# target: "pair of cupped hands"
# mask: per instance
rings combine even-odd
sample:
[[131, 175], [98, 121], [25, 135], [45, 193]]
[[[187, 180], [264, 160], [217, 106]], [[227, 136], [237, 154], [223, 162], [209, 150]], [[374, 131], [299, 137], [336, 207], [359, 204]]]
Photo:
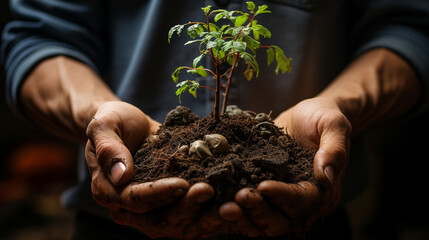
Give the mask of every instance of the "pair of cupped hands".
[[256, 189], [243, 188], [236, 193], [234, 200], [223, 204], [219, 207], [206, 205], [215, 195], [214, 189], [206, 183], [196, 183], [191, 186], [186, 180], [178, 178], [166, 178], [151, 182], [137, 183], [131, 181], [134, 173], [133, 156], [143, 139], [152, 135], [161, 125], [132, 105], [121, 101], [107, 102], [100, 106], [87, 128], [86, 160], [92, 179], [91, 188], [95, 201], [109, 210], [112, 218], [117, 223], [134, 227], [151, 238], [166, 237], [191, 239], [208, 237], [216, 232], [232, 232], [252, 237], [264, 236], [277, 236], [291, 232], [309, 229], [319, 219], [332, 212], [339, 203], [341, 192], [341, 186], [348, 160], [351, 125], [335, 103], [329, 99], [319, 97], [306, 100], [283, 112], [274, 120], [277, 126], [285, 128], [290, 135], [306, 146], [317, 150], [314, 160], [314, 174], [319, 186], [309, 182], [301, 182], [294, 184], [268, 180], [260, 183]]

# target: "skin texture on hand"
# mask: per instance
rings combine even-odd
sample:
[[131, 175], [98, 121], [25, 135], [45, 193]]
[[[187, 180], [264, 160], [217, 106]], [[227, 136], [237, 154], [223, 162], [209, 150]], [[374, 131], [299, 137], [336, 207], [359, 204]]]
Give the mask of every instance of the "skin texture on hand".
[[121, 224], [135, 227], [145, 234], [152, 238], [165, 237], [186, 238], [191, 239], [209, 235], [216, 231], [223, 222], [215, 209], [206, 209], [205, 204], [214, 197], [214, 189], [206, 183], [198, 183], [191, 186], [184, 179], [176, 178], [166, 178], [151, 182], [137, 183], [130, 181], [134, 173], [133, 155], [144, 138], [148, 137], [159, 128], [160, 124], [150, 118], [134, 106], [120, 101], [116, 102], [107, 102], [100, 107], [89, 124], [87, 129], [88, 141], [86, 147], [86, 158], [92, 179], [91, 189], [95, 201], [108, 209], [114, 221]]
[[[342, 183], [347, 165], [350, 148], [350, 137], [359, 133], [370, 127], [402, 115], [408, 111], [417, 103], [421, 93], [419, 82], [412, 68], [400, 57], [386, 49], [376, 49], [366, 53], [358, 58], [323, 91], [318, 96], [303, 101], [282, 113], [275, 120], [276, 125], [285, 128], [290, 135], [306, 146], [317, 150], [314, 160], [314, 174], [321, 188], [319, 190], [314, 184], [307, 182], [301, 182], [297, 184], [291, 184], [274, 181], [265, 181], [259, 184], [256, 189], [242, 189], [235, 195], [235, 200], [228, 209], [223, 209], [221, 216], [225, 219], [241, 219], [246, 215], [266, 236], [276, 236], [287, 233], [309, 229], [317, 220], [330, 213], [336, 208], [340, 200]], [[246, 230], [241, 233], [246, 234]]]
[[[286, 127], [289, 134], [307, 146], [317, 150], [314, 160], [314, 170], [316, 179], [321, 186], [320, 190], [314, 183], [306, 182], [300, 182], [296, 184], [292, 184], [269, 180], [261, 182], [256, 189], [244, 188], [235, 195], [235, 201], [249, 217], [254, 224], [267, 236], [277, 236], [291, 232], [307, 230], [317, 220], [333, 211], [341, 198], [341, 185], [347, 165], [349, 150], [349, 139], [351, 131], [351, 125], [333, 101], [325, 98], [313, 98], [302, 102], [285, 112], [275, 119], [275, 123], [282, 127]], [[227, 214], [240, 216], [242, 213], [232, 210], [223, 214]]]
[[223, 204], [220, 209], [204, 208], [205, 204], [214, 196], [213, 188], [202, 182], [191, 186], [183, 179], [171, 178], [145, 183], [129, 183], [134, 173], [132, 156], [144, 138], [149, 136], [159, 127], [158, 123], [132, 105], [120, 101], [88, 67], [76, 61], [63, 57], [58, 57], [43, 61], [29, 76], [23, 85], [21, 93], [21, 101], [27, 116], [56, 135], [83, 142], [87, 135], [86, 157], [92, 180], [91, 186], [94, 199], [109, 210], [113, 219], [120, 224], [134, 226], [150, 237], [201, 238], [220, 230], [237, 232], [247, 236], [275, 236], [308, 228], [316, 221], [331, 212], [338, 204], [341, 194], [341, 186], [348, 160], [350, 136], [373, 125], [405, 113], [417, 102], [420, 94], [418, 81], [413, 71], [404, 60], [387, 50], [379, 49], [365, 54], [352, 63], [335, 81], [316, 97], [301, 102], [279, 115], [274, 121], [277, 125], [286, 129], [292, 136], [305, 145], [317, 150], [314, 161], [314, 172], [321, 189], [308, 182], [290, 184], [273, 181], [264, 181], [255, 189], [242, 189], [235, 195], [235, 201]]

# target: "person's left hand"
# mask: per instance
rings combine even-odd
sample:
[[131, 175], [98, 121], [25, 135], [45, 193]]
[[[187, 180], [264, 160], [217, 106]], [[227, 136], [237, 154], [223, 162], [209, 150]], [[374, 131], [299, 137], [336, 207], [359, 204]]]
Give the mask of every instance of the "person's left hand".
[[313, 98], [301, 102], [283, 113], [274, 120], [279, 127], [284, 127], [291, 136], [306, 146], [317, 150], [314, 160], [314, 174], [319, 187], [310, 182], [288, 183], [268, 180], [260, 183], [256, 189], [244, 188], [235, 195], [235, 202], [230, 202], [228, 208], [220, 209], [220, 215], [224, 218], [228, 217], [229, 221], [239, 224], [246, 214], [254, 224], [267, 236], [277, 236], [291, 232], [302, 231], [310, 228], [316, 221], [332, 212], [339, 202], [341, 194], [341, 186], [348, 161], [349, 149], [349, 139], [351, 132], [351, 125], [334, 102], [325, 98]]

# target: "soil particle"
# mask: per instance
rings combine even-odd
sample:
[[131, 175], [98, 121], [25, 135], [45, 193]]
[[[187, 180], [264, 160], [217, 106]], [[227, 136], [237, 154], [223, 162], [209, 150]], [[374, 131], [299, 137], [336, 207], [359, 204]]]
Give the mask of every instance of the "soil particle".
[[[186, 107], [179, 107], [168, 113], [164, 123], [157, 133], [156, 137], [146, 140], [134, 156], [135, 166], [134, 181], [141, 182], [153, 181], [168, 177], [180, 177], [186, 179], [191, 185], [198, 182], [205, 182], [213, 186], [216, 192], [216, 202], [220, 204], [234, 199], [235, 193], [242, 188], [247, 187], [255, 188], [262, 180], [276, 180], [291, 183], [296, 183], [300, 181], [310, 181], [316, 184], [313, 172], [313, 160], [315, 152], [302, 146], [276, 126], [275, 126], [267, 114], [259, 114], [255, 121], [255, 114], [244, 114], [245, 110], [242, 114], [224, 114], [219, 122], [214, 121], [212, 114], [200, 119]], [[230, 147], [226, 151], [202, 158], [186, 150], [179, 150], [198, 140], [203, 140], [205, 135], [220, 134], [225, 137]]]

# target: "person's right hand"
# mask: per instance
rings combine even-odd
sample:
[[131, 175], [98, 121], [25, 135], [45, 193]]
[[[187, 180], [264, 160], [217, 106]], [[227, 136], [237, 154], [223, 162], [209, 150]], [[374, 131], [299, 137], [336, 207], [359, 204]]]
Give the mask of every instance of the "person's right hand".
[[202, 206], [214, 196], [214, 189], [205, 183], [198, 183], [190, 187], [188, 182], [179, 178], [165, 178], [154, 182], [136, 183], [130, 182], [134, 172], [134, 164], [132, 155], [138, 148], [144, 138], [148, 137], [159, 128], [160, 124], [149, 117], [133, 105], [120, 101], [106, 102], [100, 106], [87, 128], [88, 140], [85, 153], [87, 163], [92, 179], [91, 187], [93, 196], [96, 202], [108, 209], [114, 221], [120, 224], [132, 226], [152, 238], [163, 237], [188, 238], [200, 237], [214, 232], [221, 223], [217, 210], [201, 212]]

